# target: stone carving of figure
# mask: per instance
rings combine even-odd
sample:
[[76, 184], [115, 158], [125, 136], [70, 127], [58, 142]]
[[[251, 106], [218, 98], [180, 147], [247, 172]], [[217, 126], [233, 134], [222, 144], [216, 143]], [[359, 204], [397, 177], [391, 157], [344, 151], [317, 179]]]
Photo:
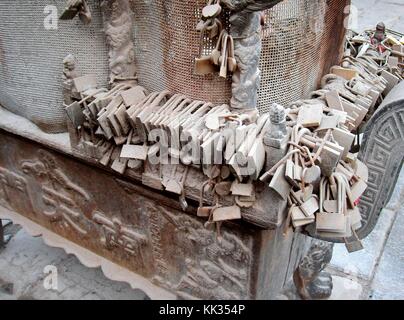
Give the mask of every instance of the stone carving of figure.
[[78, 75], [76, 69], [76, 61], [75, 57], [71, 54], [69, 54], [64, 58], [63, 63], [63, 67], [64, 65], [63, 72], [63, 79], [64, 81], [68, 81], [78, 77]]
[[298, 268], [294, 274], [294, 282], [301, 298], [305, 300], [320, 299], [325, 299], [330, 297], [333, 289], [332, 276], [328, 273], [323, 271], [330, 262], [332, 258], [333, 248], [333, 244], [325, 241], [314, 239], [308, 253], [302, 260]]
[[231, 34], [234, 39], [235, 52], [235, 56], [238, 66], [237, 71], [233, 72], [233, 77], [231, 106], [234, 111], [247, 112], [256, 111], [258, 96], [258, 91], [260, 84], [260, 75], [259, 64], [262, 46], [260, 33], [262, 20], [260, 11], [271, 8], [283, 0], [222, 0], [221, 3], [229, 8], [233, 12], [230, 18], [231, 30]]
[[76, 68], [76, 61], [75, 57], [71, 54], [69, 54], [64, 58], [63, 63], [63, 73], [62, 77], [63, 83], [63, 91], [64, 101], [66, 105], [68, 105], [72, 103], [72, 97], [74, 94], [73, 89], [74, 91], [73, 84], [73, 79], [77, 78], [78, 74]]
[[110, 83], [122, 82], [123, 81], [136, 82], [136, 69], [132, 27], [133, 29], [133, 20], [128, 0], [104, 0], [102, 6], [106, 19], [105, 28], [107, 44], [109, 45], [109, 66], [111, 71], [110, 78]]
[[383, 52], [386, 50], [382, 45], [381, 43], [386, 39], [386, 28], [384, 23], [382, 22], [381, 22], [377, 24], [375, 33], [371, 39], [371, 43], [381, 52]]

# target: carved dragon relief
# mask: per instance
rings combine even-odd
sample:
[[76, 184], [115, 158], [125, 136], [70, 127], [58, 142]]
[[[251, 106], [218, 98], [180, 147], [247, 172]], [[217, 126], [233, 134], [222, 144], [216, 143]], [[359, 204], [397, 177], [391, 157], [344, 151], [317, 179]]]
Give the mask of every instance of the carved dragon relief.
[[225, 231], [221, 240], [217, 239], [215, 232], [205, 229], [203, 223], [195, 218], [182, 214], [178, 214], [161, 207], [161, 212], [167, 221], [175, 226], [175, 239], [180, 249], [178, 253], [178, 257], [185, 257], [184, 261], [185, 271], [173, 288], [181, 298], [199, 297], [207, 299], [242, 299], [248, 297], [249, 272], [249, 268], [251, 260], [251, 253], [249, 248], [239, 239], [235, 236]]
[[99, 210], [88, 193], [82, 188], [70, 180], [70, 178], [59, 168], [54, 157], [50, 154], [42, 150], [38, 151], [38, 159], [34, 160], [25, 160], [21, 162], [21, 168], [24, 173], [32, 177], [38, 182], [41, 187], [41, 200], [45, 208], [44, 210], [41, 204], [37, 205], [37, 213], [44, 215], [50, 222], [73, 228], [79, 235], [86, 236], [91, 232], [95, 230], [99, 234], [99, 238], [104, 247], [109, 250], [120, 249], [128, 254], [133, 256], [137, 255], [142, 256], [142, 249], [148, 242], [147, 236], [138, 229], [130, 225], [123, 224], [118, 217], [114, 217], [110, 218]]
[[[199, 298], [210, 299], [245, 299], [249, 297], [249, 285], [252, 260], [251, 239], [242, 240], [227, 230], [223, 230], [221, 239], [218, 239], [215, 232], [205, 228], [203, 222], [196, 218], [178, 211], [169, 209], [161, 205], [157, 205], [148, 201], [144, 201], [145, 207], [145, 213], [148, 217], [150, 234], [155, 270], [154, 283], [176, 292], [179, 297], [185, 299]], [[140, 196], [125, 181], [117, 180], [118, 184], [122, 186], [127, 193], [135, 197]]]
[[88, 216], [91, 209], [91, 203], [89, 194], [79, 186], [71, 181], [67, 175], [57, 166], [56, 159], [49, 153], [40, 149], [36, 160], [25, 160], [21, 161], [21, 170], [27, 175], [35, 179], [41, 187], [41, 203], [37, 204], [33, 200], [35, 211], [39, 214], [43, 214], [50, 222], [57, 223], [67, 228], [73, 228], [80, 236], [86, 236], [91, 228], [91, 221]]

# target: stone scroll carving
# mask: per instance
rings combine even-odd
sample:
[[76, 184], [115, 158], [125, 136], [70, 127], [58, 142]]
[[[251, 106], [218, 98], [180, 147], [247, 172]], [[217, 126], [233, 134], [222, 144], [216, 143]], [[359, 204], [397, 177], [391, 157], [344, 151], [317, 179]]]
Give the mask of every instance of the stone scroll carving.
[[401, 104], [394, 107], [385, 106], [384, 109], [377, 112], [367, 125], [359, 157], [369, 168], [369, 174], [368, 187], [361, 199], [359, 206], [363, 223], [363, 227], [357, 232], [360, 238], [366, 237], [373, 229], [377, 221], [382, 208], [387, 204], [391, 195], [402, 166], [404, 155], [404, 100]]
[[129, 0], [102, 0], [101, 7], [103, 12], [105, 33], [106, 33], [106, 40], [109, 47], [109, 57], [110, 79], [110, 84], [126, 83], [137, 84], [135, 57], [133, 38], [133, 19], [131, 10]]

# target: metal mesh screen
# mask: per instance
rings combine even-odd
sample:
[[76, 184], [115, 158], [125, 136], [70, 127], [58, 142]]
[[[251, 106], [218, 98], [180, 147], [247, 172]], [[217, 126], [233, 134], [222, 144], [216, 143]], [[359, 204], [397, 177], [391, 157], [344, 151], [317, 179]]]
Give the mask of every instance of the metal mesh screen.
[[106, 85], [108, 76], [107, 49], [105, 43], [101, 14], [98, 1], [89, 1], [94, 21], [88, 26], [84, 26], [78, 18], [71, 21], [59, 21], [57, 30], [46, 30], [44, 26], [44, 20], [46, 16], [43, 9], [48, 5], [55, 5], [60, 15], [66, 4], [66, 0], [30, 0], [26, 1], [0, 0], [0, 103], [11, 111], [30, 119], [47, 132], [59, 132], [65, 130], [65, 113], [63, 109], [62, 82], [61, 78], [63, 67], [62, 60], [69, 53], [74, 54], [78, 61], [78, 71], [83, 74], [97, 74], [100, 85]]
[[208, 53], [213, 44], [205, 39], [205, 45], [201, 47], [201, 35], [195, 28], [201, 16], [201, 10], [206, 4], [207, 0], [193, 0], [189, 1], [175, 0], [135, 1], [131, 2], [134, 14], [134, 32], [136, 56], [138, 63], [138, 69], [139, 83], [150, 90], [160, 90], [167, 89], [176, 93], [181, 93], [193, 98], [218, 103], [229, 102], [231, 95], [231, 80], [220, 78], [216, 75], [209, 75], [205, 76], [195, 75], [193, 71], [195, 58], [200, 56], [200, 52]]
[[[0, 103], [12, 111], [29, 118], [47, 132], [57, 132], [64, 129], [64, 112], [62, 106], [62, 60], [70, 52], [77, 57], [79, 71], [83, 74], [97, 74], [100, 85], [106, 86], [108, 77], [108, 58], [99, 0], [88, 0], [93, 17], [92, 23], [85, 27], [78, 18], [71, 21], [59, 21], [59, 30], [46, 30], [43, 24], [45, 16], [43, 8], [51, 3], [57, 6], [60, 14], [65, 5], [65, 0], [30, 0], [26, 1], [0, 0]], [[286, 0], [266, 12], [267, 25], [263, 29], [263, 49], [261, 61], [262, 79], [259, 95], [259, 108], [264, 113], [272, 102], [287, 104], [305, 96], [315, 88], [323, 72], [338, 61], [338, 52], [343, 42], [343, 9], [350, 0]], [[134, 14], [134, 39], [140, 84], [150, 91], [168, 89], [176, 93], [182, 93], [192, 98], [217, 103], [229, 103], [231, 92], [231, 79], [222, 79], [216, 75], [200, 76], [194, 74], [194, 59], [202, 53], [208, 54], [214, 44], [205, 38], [201, 47], [200, 35], [195, 28], [206, 0], [132, 0], [131, 4]], [[223, 17], [227, 22], [227, 13]]]
[[275, 102], [286, 105], [301, 98], [306, 98], [309, 93], [317, 88], [318, 82], [324, 71], [328, 72], [328, 68], [337, 63], [342, 45], [344, 30], [343, 26], [344, 16], [344, 8], [350, 2], [345, 0], [295, 0], [282, 2], [270, 10], [266, 11], [266, 24], [263, 28], [263, 49], [260, 63], [261, 75], [261, 86], [259, 92], [259, 108], [261, 112], [266, 112], [271, 104]]
[[[286, 104], [306, 96], [316, 87], [325, 65], [323, 46], [333, 42], [339, 43], [338, 35], [343, 31], [341, 23], [334, 23], [341, 17], [348, 0], [287, 0], [266, 12], [267, 25], [263, 29], [263, 48], [261, 62], [262, 80], [259, 95], [259, 110], [264, 113], [272, 102], [276, 102]], [[217, 75], [201, 76], [193, 74], [194, 60], [202, 52], [206, 54], [212, 49], [212, 43], [204, 39], [202, 49], [200, 33], [194, 29], [200, 18], [201, 11], [207, 0], [170, 0], [138, 1], [132, 0], [135, 24], [134, 34], [140, 84], [151, 90], [159, 90], [168, 89], [174, 92], [180, 92], [192, 98], [221, 103], [228, 103], [231, 96], [231, 79], [221, 79]], [[334, 52], [327, 58], [337, 63], [338, 53]]]

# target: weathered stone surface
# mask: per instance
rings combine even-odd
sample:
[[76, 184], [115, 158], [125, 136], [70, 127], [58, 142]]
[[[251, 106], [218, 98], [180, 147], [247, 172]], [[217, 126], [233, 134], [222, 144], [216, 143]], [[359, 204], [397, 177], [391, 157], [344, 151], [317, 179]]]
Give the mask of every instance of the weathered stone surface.
[[387, 242], [376, 273], [375, 276], [370, 297], [372, 299], [392, 299], [396, 300], [403, 299], [404, 295], [404, 249], [403, 245], [404, 241], [404, 207], [399, 212]]
[[[61, 249], [53, 248], [46, 245], [41, 238], [33, 238], [21, 229], [14, 237], [0, 254], [0, 267], [1, 273], [0, 280], [14, 284], [14, 291], [12, 295], [6, 294], [0, 291], [0, 300], [31, 299], [71, 300], [75, 299], [94, 300], [114, 299], [119, 300], [142, 300], [147, 298], [145, 294], [139, 290], [134, 290], [127, 284], [109, 280], [103, 274], [99, 268], [95, 269], [88, 268], [83, 265], [72, 255], [68, 255]], [[54, 265], [58, 271], [58, 291], [46, 290], [43, 285], [46, 275], [43, 271], [47, 265]]]
[[373, 0], [374, 1], [364, 0], [353, 0], [352, 3], [355, 7], [355, 12], [357, 13], [357, 17], [356, 22], [353, 26], [355, 30], [363, 30], [370, 29], [374, 28], [376, 23], [383, 21], [389, 29], [392, 29], [400, 32], [404, 32], [404, 25], [403, 21], [404, 17], [400, 13], [402, 9], [402, 3], [399, 1]]
[[402, 169], [400, 175], [398, 179], [393, 193], [389, 202], [386, 207], [388, 209], [395, 211], [401, 208], [401, 199], [403, 198], [404, 194], [404, 169]]
[[381, 214], [375, 229], [373, 231], [367, 238], [363, 240], [364, 250], [349, 254], [344, 244], [335, 244], [333, 258], [330, 264], [331, 267], [339, 271], [356, 275], [364, 278], [370, 280], [377, 264], [379, 258], [383, 251], [386, 237], [392, 226], [395, 217], [395, 213], [389, 210], [385, 209]]
[[358, 281], [352, 280], [348, 277], [333, 276], [333, 291], [331, 296], [329, 300], [361, 300], [361, 295], [363, 291], [362, 285]]

